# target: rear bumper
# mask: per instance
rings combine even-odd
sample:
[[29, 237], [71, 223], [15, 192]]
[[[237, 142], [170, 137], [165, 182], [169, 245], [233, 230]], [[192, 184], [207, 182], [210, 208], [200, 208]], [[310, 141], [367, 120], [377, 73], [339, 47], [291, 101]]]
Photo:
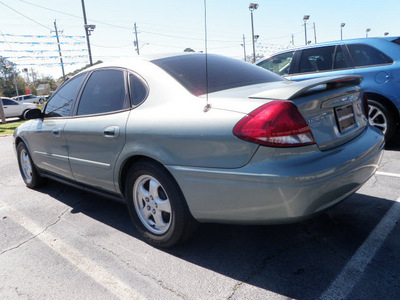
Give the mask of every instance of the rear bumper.
[[326, 151], [319, 151], [315, 145], [291, 150], [265, 147], [260, 147], [248, 165], [238, 169], [223, 169], [171, 166], [166, 166], [177, 181], [183, 192], [192, 215], [200, 222], [210, 222], [254, 224], [273, 224], [293, 222], [303, 219], [328, 208], [348, 197], [358, 189], [375, 173], [380, 161], [384, 144], [383, 135], [373, 128], [369, 127], [355, 139], [339, 147]]

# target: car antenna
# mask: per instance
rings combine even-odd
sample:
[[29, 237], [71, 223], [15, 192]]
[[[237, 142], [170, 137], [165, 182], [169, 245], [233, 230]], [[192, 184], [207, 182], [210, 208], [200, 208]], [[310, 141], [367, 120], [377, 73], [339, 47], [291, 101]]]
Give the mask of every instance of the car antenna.
[[207, 9], [206, 0], [204, 0], [204, 16], [205, 36], [205, 58], [206, 84], [206, 101], [207, 103], [203, 110], [204, 112], [208, 112], [211, 108], [211, 106], [209, 103], [208, 93], [209, 91], [208, 86], [209, 88], [208, 69], [208, 58], [207, 39]]

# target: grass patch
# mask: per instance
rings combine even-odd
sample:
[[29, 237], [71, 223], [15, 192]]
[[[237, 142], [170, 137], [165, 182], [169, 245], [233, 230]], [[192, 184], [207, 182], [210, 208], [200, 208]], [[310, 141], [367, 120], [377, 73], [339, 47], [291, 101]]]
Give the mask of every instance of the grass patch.
[[1, 123], [1, 119], [0, 121], [0, 135], [1, 135], [13, 134], [14, 131], [17, 127], [25, 122], [27, 121], [8, 121], [7, 123], [3, 124]]

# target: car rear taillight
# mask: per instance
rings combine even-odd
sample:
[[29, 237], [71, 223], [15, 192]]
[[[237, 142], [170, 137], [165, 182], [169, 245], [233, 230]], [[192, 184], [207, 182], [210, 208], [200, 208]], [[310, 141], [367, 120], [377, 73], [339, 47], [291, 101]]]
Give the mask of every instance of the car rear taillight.
[[293, 103], [285, 101], [273, 101], [256, 109], [237, 123], [233, 131], [234, 135], [241, 139], [251, 142], [263, 145], [279, 147], [291, 147], [309, 145], [315, 143], [313, 135], [307, 123]]
[[364, 93], [363, 98], [363, 104], [365, 115], [368, 120], [369, 117], [369, 111], [368, 98], [366, 93]]

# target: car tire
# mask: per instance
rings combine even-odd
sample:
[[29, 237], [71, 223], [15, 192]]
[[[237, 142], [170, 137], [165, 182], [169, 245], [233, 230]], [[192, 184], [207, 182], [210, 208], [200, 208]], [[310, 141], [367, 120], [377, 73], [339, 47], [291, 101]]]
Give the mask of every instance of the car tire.
[[17, 153], [18, 163], [21, 175], [27, 187], [32, 189], [37, 188], [44, 184], [45, 180], [38, 172], [33, 162], [28, 150], [26, 146], [23, 142], [20, 142], [17, 147]]
[[381, 130], [384, 134], [386, 142], [389, 142], [392, 138], [395, 132], [396, 128], [396, 119], [393, 113], [384, 105], [382, 103], [372, 99], [368, 99], [369, 111], [368, 115], [369, 117], [369, 123], [373, 126]]
[[21, 119], [19, 120], [26, 120], [25, 115], [29, 110], [30, 109], [27, 109], [23, 111], [23, 112], [19, 118]]
[[190, 213], [183, 194], [175, 180], [169, 172], [163, 167], [155, 163], [148, 161], [142, 161], [132, 166], [126, 178], [125, 193], [129, 212], [133, 222], [140, 233], [149, 243], [157, 247], [168, 248], [183, 242], [188, 239], [197, 227], [197, 222]]

